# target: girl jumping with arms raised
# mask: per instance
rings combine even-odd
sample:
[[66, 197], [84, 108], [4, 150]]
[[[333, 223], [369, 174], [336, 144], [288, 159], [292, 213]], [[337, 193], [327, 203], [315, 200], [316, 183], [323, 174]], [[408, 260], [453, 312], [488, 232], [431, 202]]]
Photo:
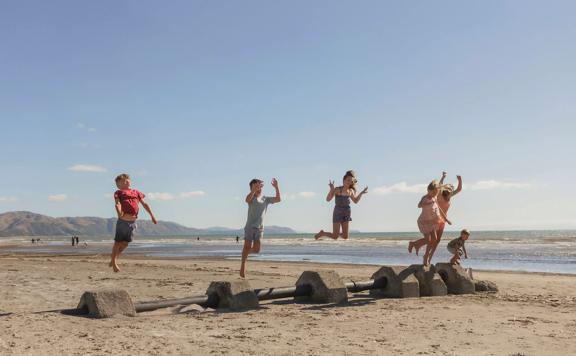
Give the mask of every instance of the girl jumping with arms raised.
[[356, 176], [354, 171], [351, 170], [346, 172], [343, 178], [343, 185], [335, 188], [334, 181], [330, 181], [329, 184], [330, 189], [326, 199], [329, 203], [333, 199], [335, 199], [335, 206], [333, 214], [333, 228], [332, 232], [326, 232], [322, 230], [314, 236], [316, 240], [317, 240], [323, 237], [329, 237], [335, 240], [340, 236], [344, 239], [348, 239], [349, 233], [349, 222], [352, 221], [351, 216], [350, 200], [356, 204], [361, 200], [362, 196], [368, 192], [368, 187], [365, 187], [358, 195], [356, 189], [357, 181]]
[[423, 244], [426, 244], [426, 252], [423, 258], [423, 265], [430, 265], [431, 255], [431, 251], [438, 239], [437, 234], [438, 227], [444, 222], [451, 224], [443, 210], [439, 207], [437, 199], [440, 189], [440, 184], [436, 181], [432, 181], [428, 186], [426, 195], [422, 197], [418, 205], [422, 210], [417, 222], [420, 231], [424, 237], [417, 241], [411, 241], [409, 244], [409, 252], [411, 253], [413, 248], [416, 248], [416, 253]]

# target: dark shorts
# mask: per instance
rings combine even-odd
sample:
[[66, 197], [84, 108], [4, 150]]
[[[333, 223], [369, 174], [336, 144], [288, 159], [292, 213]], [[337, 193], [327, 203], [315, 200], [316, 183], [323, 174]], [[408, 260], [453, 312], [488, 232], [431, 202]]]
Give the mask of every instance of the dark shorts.
[[348, 222], [352, 221], [351, 216], [351, 208], [349, 207], [343, 208], [345, 207], [335, 207], [333, 214], [333, 223], [339, 223]]
[[135, 231], [137, 227], [136, 222], [131, 222], [118, 219], [116, 226], [116, 232], [115, 236], [114, 241], [119, 242], [132, 242]]
[[259, 228], [247, 227], [245, 227], [244, 232], [245, 232], [244, 236], [244, 240], [247, 241], [259, 241], [262, 239], [263, 235], [263, 229]]
[[460, 249], [459, 249], [452, 247], [447, 247], [447, 249], [450, 253], [454, 255], [458, 254], [460, 257], [463, 253], [464, 252]]

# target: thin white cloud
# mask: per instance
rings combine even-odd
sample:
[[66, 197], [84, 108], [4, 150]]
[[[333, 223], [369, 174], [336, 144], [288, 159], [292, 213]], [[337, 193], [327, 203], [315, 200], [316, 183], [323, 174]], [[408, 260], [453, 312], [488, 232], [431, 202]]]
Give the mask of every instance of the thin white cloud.
[[207, 194], [203, 191], [191, 191], [189, 192], [183, 192], [178, 194], [174, 194], [166, 192], [151, 192], [146, 195], [150, 200], [161, 201], [172, 201], [178, 199], [189, 199], [199, 197]]
[[534, 186], [530, 183], [514, 182], [502, 182], [494, 180], [483, 180], [485, 181], [480, 181], [470, 184], [464, 184], [463, 189], [475, 191], [484, 190], [507, 189], [528, 189]]
[[188, 192], [184, 192], [179, 194], [179, 197], [183, 199], [186, 199], [198, 197], [206, 195], [207, 194], [203, 191], [192, 191]]
[[[533, 187], [534, 184], [522, 182], [503, 182], [495, 180], [485, 180], [467, 184], [464, 184], [463, 189], [473, 191], [479, 191], [505, 189], [528, 189]], [[426, 193], [427, 184], [416, 184], [410, 185], [405, 182], [401, 182], [388, 186], [384, 186], [378, 187], [373, 190], [377, 195], [384, 195], [398, 193]]]
[[76, 128], [81, 130], [85, 130], [89, 132], [94, 132], [98, 131], [94, 128], [89, 126], [84, 123], [80, 122], [76, 123]]
[[303, 192], [293, 193], [285, 193], [284, 192], [283, 197], [288, 200], [303, 199], [307, 199], [312, 198], [316, 196], [316, 192], [306, 191], [301, 191]]
[[0, 197], [0, 203], [12, 203], [17, 201], [18, 199], [15, 197]]
[[388, 186], [384, 186], [378, 187], [373, 190], [375, 194], [381, 195], [385, 195], [395, 193], [419, 193], [426, 192], [427, 184], [418, 184], [410, 185], [405, 182], [401, 182]]
[[75, 165], [68, 168], [69, 171], [80, 172], [85, 172], [98, 173], [107, 172], [107, 169], [101, 166], [96, 165], [92, 165], [78, 164], [79, 165]]
[[150, 200], [159, 201], [170, 201], [175, 199], [175, 197], [174, 195], [170, 193], [156, 192], [150, 192], [152, 193], [147, 193], [146, 195]]
[[54, 202], [62, 202], [68, 199], [68, 196], [65, 194], [55, 194], [57, 195], [52, 195], [48, 196], [48, 200]]

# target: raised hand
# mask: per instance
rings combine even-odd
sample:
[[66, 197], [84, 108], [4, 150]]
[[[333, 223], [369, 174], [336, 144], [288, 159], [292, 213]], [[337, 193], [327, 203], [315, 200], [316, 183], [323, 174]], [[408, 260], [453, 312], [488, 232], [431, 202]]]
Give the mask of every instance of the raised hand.
[[362, 190], [361, 194], [365, 194], [368, 193], [368, 187], [367, 186]]
[[334, 190], [335, 188], [334, 181], [330, 180], [329, 181], [329, 186], [331, 190]]
[[442, 178], [445, 178], [447, 176], [447, 172], [443, 171], [442, 174]]
[[276, 178], [273, 178], [271, 184], [274, 188], [278, 188], [278, 182]]

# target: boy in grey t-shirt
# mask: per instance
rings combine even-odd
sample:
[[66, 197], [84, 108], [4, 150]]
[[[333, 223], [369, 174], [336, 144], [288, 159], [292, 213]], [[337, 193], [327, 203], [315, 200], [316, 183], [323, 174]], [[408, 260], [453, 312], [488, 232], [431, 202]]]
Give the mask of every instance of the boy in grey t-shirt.
[[280, 202], [281, 198], [278, 182], [275, 177], [271, 183], [276, 192], [276, 197], [270, 197], [262, 196], [262, 190], [264, 185], [262, 180], [254, 179], [250, 182], [250, 193], [247, 195], [245, 200], [249, 207], [248, 210], [247, 222], [244, 231], [245, 231], [244, 244], [242, 254], [242, 259], [240, 271], [240, 275], [243, 279], [245, 276], [245, 266], [249, 253], [259, 253], [261, 246], [261, 239], [263, 235], [263, 222], [264, 214], [266, 213], [268, 205]]

